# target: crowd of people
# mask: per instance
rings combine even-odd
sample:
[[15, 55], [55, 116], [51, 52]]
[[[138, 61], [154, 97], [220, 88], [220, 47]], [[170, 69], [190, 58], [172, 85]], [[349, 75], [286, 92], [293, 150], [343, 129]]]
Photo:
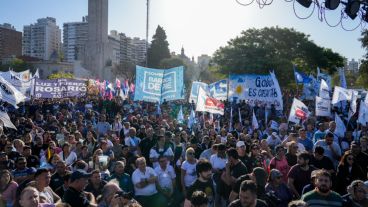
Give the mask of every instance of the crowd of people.
[[[106, 100], [100, 97], [49, 99], [32, 99], [20, 105], [19, 109], [8, 107], [10, 117], [17, 129], [0, 128], [0, 206], [8, 207], [69, 206], [75, 207], [94, 206], [168, 207], [175, 206], [193, 207], [218, 206], [241, 207], [304, 207], [325, 206], [368, 207], [367, 175], [368, 171], [368, 128], [364, 126], [357, 128], [348, 128], [344, 137], [339, 137], [335, 134], [336, 124], [332, 119], [311, 116], [297, 126], [287, 123], [286, 113], [277, 112], [272, 106], [269, 110], [262, 106], [249, 106], [246, 102], [234, 103], [225, 102], [225, 115], [221, 116], [196, 112], [196, 120], [192, 125], [188, 125], [187, 121], [177, 120], [174, 112], [182, 104], [186, 115], [195, 105], [182, 102], [169, 102], [159, 105], [152, 103], [123, 100], [118, 97], [111, 100]], [[254, 109], [260, 124], [257, 130], [252, 125], [252, 113]], [[233, 115], [229, 110], [240, 111]], [[286, 99], [284, 104], [291, 104]]]

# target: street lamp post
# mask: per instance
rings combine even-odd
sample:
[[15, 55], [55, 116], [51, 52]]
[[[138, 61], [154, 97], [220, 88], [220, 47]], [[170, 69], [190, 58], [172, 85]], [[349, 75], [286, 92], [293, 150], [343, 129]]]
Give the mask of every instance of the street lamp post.
[[146, 22], [146, 67], [148, 67], [148, 46], [149, 42], [148, 44], [149, 28], [149, 1], [151, 0], [147, 0], [147, 7]]

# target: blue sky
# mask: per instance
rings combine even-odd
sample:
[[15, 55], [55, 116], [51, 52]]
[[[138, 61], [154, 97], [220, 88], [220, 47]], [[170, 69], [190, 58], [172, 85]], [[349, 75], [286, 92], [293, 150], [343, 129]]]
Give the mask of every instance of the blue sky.
[[[221, 46], [226, 45], [227, 41], [239, 35], [241, 31], [250, 28], [261, 28], [267, 26], [292, 27], [299, 31], [310, 35], [310, 39], [319, 45], [330, 48], [348, 58], [361, 59], [365, 52], [358, 40], [361, 35], [361, 28], [351, 32], [343, 30], [340, 26], [332, 28], [319, 20], [315, 11], [311, 18], [304, 20], [299, 19], [294, 15], [293, 3], [280, 0], [275, 0], [272, 4], [261, 9], [255, 4], [245, 7], [237, 4], [235, 0], [151, 0], [150, 19], [150, 39], [159, 23], [166, 31], [171, 51], [179, 52], [183, 45], [187, 55], [196, 57], [202, 54], [211, 54]], [[48, 16], [55, 17], [58, 25], [62, 28], [62, 23], [79, 21], [87, 14], [88, 6], [88, 0], [1, 0], [0, 7], [0, 23], [8, 22], [15, 26], [17, 30], [23, 31], [23, 25], [34, 23], [39, 18]], [[146, 0], [109, 0], [109, 30], [117, 30], [131, 36], [145, 38]], [[332, 25], [338, 21], [340, 11], [326, 11], [326, 17]], [[307, 16], [312, 9], [306, 9], [296, 4], [295, 9], [296, 13], [302, 16]], [[343, 23], [346, 28], [352, 28], [360, 22], [344, 18]]]

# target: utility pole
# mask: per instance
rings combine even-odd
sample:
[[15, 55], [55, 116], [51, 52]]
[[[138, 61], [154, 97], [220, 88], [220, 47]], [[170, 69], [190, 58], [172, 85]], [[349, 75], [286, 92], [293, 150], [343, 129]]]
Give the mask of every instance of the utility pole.
[[149, 1], [151, 0], [147, 0], [147, 7], [146, 22], [146, 67], [148, 67], [148, 47], [149, 41], [148, 43], [149, 31]]

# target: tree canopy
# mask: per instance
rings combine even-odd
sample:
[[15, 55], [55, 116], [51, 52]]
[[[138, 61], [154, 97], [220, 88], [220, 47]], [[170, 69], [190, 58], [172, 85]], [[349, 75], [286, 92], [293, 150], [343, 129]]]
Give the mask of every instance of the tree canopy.
[[165, 31], [159, 24], [153, 37], [149, 50], [148, 48], [148, 67], [154, 68], [158, 68], [160, 64], [161, 60], [165, 59], [166, 58], [170, 58], [170, 52], [168, 47], [169, 45]]
[[314, 72], [318, 66], [326, 70], [331, 74], [336, 70], [336, 67], [340, 67], [344, 65], [342, 56], [329, 49], [318, 46], [313, 41], [309, 40], [309, 36], [303, 33], [295, 31], [294, 29], [274, 27], [260, 29], [250, 29], [242, 32], [240, 36], [230, 40], [226, 46], [220, 48], [215, 52], [213, 60], [219, 67], [219, 71], [225, 74], [232, 73], [267, 73], [271, 70], [275, 71], [281, 85], [286, 85], [295, 79], [290, 77], [294, 65], [306, 73]]
[[63, 79], [61, 78], [73, 79], [74, 77], [75, 76], [71, 73], [57, 72], [59, 73], [54, 73], [48, 76], [47, 78], [50, 79]]

